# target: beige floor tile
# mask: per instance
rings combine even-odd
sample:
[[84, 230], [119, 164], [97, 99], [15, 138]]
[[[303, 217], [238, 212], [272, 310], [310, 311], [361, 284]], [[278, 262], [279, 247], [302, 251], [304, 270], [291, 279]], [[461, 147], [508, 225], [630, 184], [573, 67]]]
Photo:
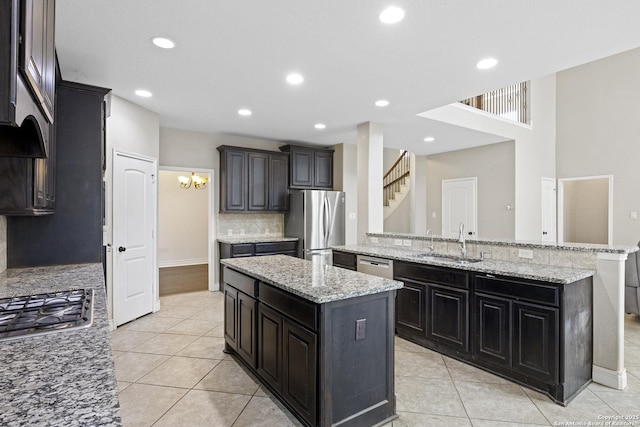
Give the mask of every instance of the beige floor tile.
[[153, 427], [184, 427], [207, 426], [231, 426], [238, 417], [251, 397], [246, 395], [216, 392], [200, 390], [191, 390], [164, 415]]
[[259, 385], [256, 379], [246, 371], [233, 359], [220, 361], [210, 373], [200, 382], [194, 387], [197, 389], [203, 389], [205, 390], [252, 395], [257, 391]]
[[490, 373], [460, 361], [445, 356], [443, 359], [454, 382], [459, 381], [478, 382], [500, 384], [513, 384], [512, 382]]
[[156, 336], [158, 333], [150, 332], [143, 332], [126, 329], [117, 329], [111, 333], [111, 344], [112, 350], [124, 351], [128, 351]]
[[[640, 417], [640, 395], [633, 393], [623, 393], [616, 391], [610, 392], [594, 392], [594, 394], [604, 401], [609, 406], [620, 415], [636, 416]], [[640, 419], [635, 420], [635, 426], [640, 425]]]
[[584, 390], [579, 394], [565, 407], [552, 402], [548, 397], [538, 392], [523, 388], [524, 392], [529, 396], [534, 403], [550, 423], [554, 423], [567, 425], [566, 421], [587, 423], [589, 422], [596, 423], [603, 420], [598, 416], [616, 415], [615, 411], [613, 410], [599, 398], [589, 389]]
[[224, 337], [224, 326], [222, 323], [220, 324], [203, 335], [207, 336], [220, 337], [220, 338]]
[[271, 395], [261, 384], [254, 394], [254, 396], [261, 397], [270, 397]]
[[519, 385], [511, 384], [488, 384], [473, 382], [464, 382], [460, 381], [455, 383], [457, 389], [469, 417], [472, 418], [535, 424], [547, 424], [548, 421]]
[[212, 322], [204, 320], [190, 319], [185, 319], [176, 325], [166, 330], [164, 333], [180, 334], [201, 336], [210, 330], [217, 325]]
[[117, 389], [119, 393], [134, 383], [122, 381], [117, 381]]
[[222, 309], [206, 308], [208, 309], [196, 311], [194, 314], [192, 310], [192, 316], [189, 318], [208, 321], [216, 324], [213, 326], [217, 326], [217, 323], [224, 321], [224, 310]]
[[126, 351], [112, 350], [112, 355], [114, 359], [115, 359], [120, 356], [127, 353]]
[[395, 351], [416, 352], [432, 352], [431, 350], [427, 349], [416, 344], [396, 336], [395, 339]]
[[212, 359], [201, 359], [175, 356], [170, 358], [137, 381], [141, 383], [183, 388], [191, 388], [204, 378], [204, 376], [210, 372], [219, 361]]
[[157, 316], [153, 314], [149, 314], [128, 324], [121, 327], [123, 330], [132, 331], [151, 332], [160, 333], [174, 326], [182, 321], [182, 319]]
[[402, 376], [449, 379], [450, 377], [442, 356], [438, 354], [426, 352], [415, 352], [395, 351], [395, 376]]
[[629, 383], [635, 380], [640, 380], [640, 366], [636, 367], [637, 366], [629, 366], [631, 367], [627, 367], [628, 379], [628, 383]]
[[221, 360], [230, 357], [223, 352], [224, 346], [224, 339], [219, 337], [201, 336], [178, 353], [181, 356], [215, 359]]
[[640, 345], [632, 344], [625, 342], [624, 353], [624, 361], [625, 367], [640, 367]]
[[120, 406], [120, 410], [124, 427], [150, 426], [171, 408], [188, 390], [140, 384], [133, 384], [119, 394]]
[[471, 424], [468, 418], [464, 417], [450, 417], [442, 415], [432, 415], [404, 412], [398, 412], [399, 417], [391, 423], [393, 427], [467, 427], [471, 427]]
[[135, 382], [168, 359], [168, 356], [162, 355], [138, 353], [127, 353], [114, 360], [116, 377], [117, 381]]
[[134, 352], [171, 355], [175, 355], [194, 341], [199, 337], [190, 335], [164, 334], [159, 334], [153, 338], [134, 348]]
[[154, 313], [155, 316], [160, 317], [167, 317], [187, 319], [193, 316], [194, 312], [191, 307], [187, 307], [180, 305], [170, 305], [172, 304], [162, 305], [161, 301], [161, 308], [158, 312]]
[[395, 387], [397, 402], [397, 411], [410, 412], [434, 415], [442, 415], [463, 417], [467, 415], [451, 380], [410, 377], [396, 377], [395, 383]]
[[232, 427], [271, 427], [276, 426], [280, 427], [299, 426], [303, 426], [293, 415], [280, 404], [268, 397], [259, 397], [253, 396]]
[[544, 426], [549, 426], [552, 425], [548, 423], [538, 424], [521, 423], [511, 422], [507, 422], [492, 420], [475, 419], [471, 419], [472, 426], [475, 427], [531, 427], [543, 425]]

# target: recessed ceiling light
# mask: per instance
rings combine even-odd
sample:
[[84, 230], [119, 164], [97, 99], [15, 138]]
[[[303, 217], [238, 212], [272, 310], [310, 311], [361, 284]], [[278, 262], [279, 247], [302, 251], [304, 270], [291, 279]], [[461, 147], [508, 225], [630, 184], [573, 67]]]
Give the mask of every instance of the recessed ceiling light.
[[325, 129], [326, 127], [326, 125], [322, 123], [318, 123], [313, 126], [317, 129]]
[[304, 80], [304, 78], [301, 74], [297, 73], [292, 73], [288, 75], [287, 75], [286, 79], [289, 84], [293, 85], [297, 85], [301, 84]]
[[389, 101], [388, 100], [380, 99], [382, 100], [377, 100], [375, 103], [376, 106], [381, 107], [385, 107], [389, 105]]
[[152, 38], [152, 43], [158, 47], [165, 49], [171, 49], [175, 47], [175, 42], [167, 38], [161, 37], [156, 37]]
[[427, 136], [429, 137], [425, 137], [424, 140], [426, 142], [431, 142], [435, 141], [435, 138], [431, 136]]
[[494, 58], [485, 58], [477, 63], [476, 66], [479, 69], [488, 69], [492, 68], [496, 66], [498, 62], [498, 60]]
[[141, 89], [139, 89], [134, 92], [137, 96], [138, 96], [147, 98], [152, 96], [152, 93], [149, 91]]
[[250, 116], [252, 115], [252, 111], [248, 109], [239, 109], [238, 112], [239, 115], [244, 116]]
[[396, 6], [390, 6], [385, 9], [380, 13], [379, 17], [380, 21], [386, 24], [393, 24], [399, 22], [404, 18], [405, 14], [404, 10]]

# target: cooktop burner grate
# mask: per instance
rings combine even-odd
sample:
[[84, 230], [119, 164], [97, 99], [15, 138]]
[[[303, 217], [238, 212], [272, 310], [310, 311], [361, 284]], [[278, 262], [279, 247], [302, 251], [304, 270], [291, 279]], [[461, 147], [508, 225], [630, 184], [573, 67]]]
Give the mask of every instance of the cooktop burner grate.
[[0, 299], [0, 340], [4, 340], [36, 335], [64, 330], [71, 330], [91, 326], [93, 318], [93, 289], [77, 289], [50, 293], [46, 293]]

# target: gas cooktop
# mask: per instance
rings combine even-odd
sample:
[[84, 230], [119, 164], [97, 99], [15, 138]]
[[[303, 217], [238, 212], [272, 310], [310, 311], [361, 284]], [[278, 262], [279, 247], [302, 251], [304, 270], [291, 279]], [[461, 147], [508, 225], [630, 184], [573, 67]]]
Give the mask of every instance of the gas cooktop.
[[0, 299], [0, 341], [56, 332], [73, 330], [91, 326], [93, 319], [93, 289], [76, 289], [72, 290], [13, 297]]

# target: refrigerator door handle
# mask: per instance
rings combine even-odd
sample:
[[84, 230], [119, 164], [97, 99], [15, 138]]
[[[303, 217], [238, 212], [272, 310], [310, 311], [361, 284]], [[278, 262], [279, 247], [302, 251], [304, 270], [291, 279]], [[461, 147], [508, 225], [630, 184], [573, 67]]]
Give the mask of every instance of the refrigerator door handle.
[[324, 243], [323, 247], [327, 248], [328, 242], [330, 231], [330, 206], [326, 194], [323, 201], [323, 211]]

